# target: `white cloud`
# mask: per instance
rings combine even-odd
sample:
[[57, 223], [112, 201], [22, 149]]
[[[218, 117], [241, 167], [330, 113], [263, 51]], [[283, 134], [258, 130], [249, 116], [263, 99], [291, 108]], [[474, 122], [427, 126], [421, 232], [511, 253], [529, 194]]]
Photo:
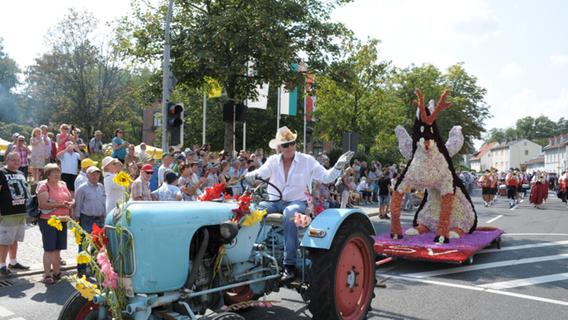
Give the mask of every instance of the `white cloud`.
[[519, 64], [512, 62], [508, 63], [501, 68], [500, 73], [501, 78], [502, 78], [506, 80], [510, 80], [519, 78], [523, 76], [523, 70]]
[[525, 88], [512, 95], [508, 100], [498, 106], [492, 105], [489, 112], [495, 117], [488, 120], [486, 127], [488, 130], [492, 128], [505, 128], [514, 126], [518, 119], [530, 116], [535, 118], [543, 115], [556, 122], [561, 117], [567, 118], [568, 102], [568, 88], [564, 88], [559, 91], [557, 96], [546, 98], [541, 97], [532, 89]]
[[550, 61], [553, 66], [568, 66], [568, 54], [561, 54], [559, 55], [553, 55], [550, 57]]
[[345, 23], [360, 38], [372, 37], [382, 40], [381, 51], [383, 56], [393, 60], [396, 65], [406, 66], [412, 63], [416, 64], [431, 63], [441, 68], [463, 61], [463, 57], [456, 55], [457, 49], [466, 46], [478, 46], [498, 34], [498, 20], [495, 15], [485, 1], [475, 0], [469, 0], [455, 1], [451, 0], [429, 1], [401, 0], [396, 1], [380, 0], [358, 0], [334, 12], [333, 18]]

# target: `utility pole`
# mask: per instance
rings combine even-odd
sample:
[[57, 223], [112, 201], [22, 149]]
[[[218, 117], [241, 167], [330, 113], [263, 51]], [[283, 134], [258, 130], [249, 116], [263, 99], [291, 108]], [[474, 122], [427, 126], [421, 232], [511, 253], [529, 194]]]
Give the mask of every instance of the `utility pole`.
[[163, 81], [162, 104], [162, 152], [167, 152], [167, 105], [169, 100], [170, 94], [170, 53], [171, 49], [170, 36], [170, 25], [172, 17], [173, 5], [173, 0], [169, 0], [168, 7], [165, 24], [165, 42], [163, 58]]

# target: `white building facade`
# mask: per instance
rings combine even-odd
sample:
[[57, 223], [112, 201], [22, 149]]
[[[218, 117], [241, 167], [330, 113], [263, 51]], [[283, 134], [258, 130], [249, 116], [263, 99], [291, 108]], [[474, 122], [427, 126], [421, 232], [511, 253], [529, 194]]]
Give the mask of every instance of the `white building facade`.
[[488, 157], [490, 157], [493, 167], [500, 171], [506, 171], [512, 168], [520, 168], [520, 165], [538, 156], [542, 151], [542, 147], [538, 144], [526, 139], [522, 140], [509, 142], [504, 144], [497, 145], [490, 150]]
[[544, 154], [544, 161], [545, 171], [549, 173], [554, 173], [559, 174], [564, 171], [568, 170], [568, 134], [564, 134], [550, 138], [549, 139], [549, 144], [543, 148]]

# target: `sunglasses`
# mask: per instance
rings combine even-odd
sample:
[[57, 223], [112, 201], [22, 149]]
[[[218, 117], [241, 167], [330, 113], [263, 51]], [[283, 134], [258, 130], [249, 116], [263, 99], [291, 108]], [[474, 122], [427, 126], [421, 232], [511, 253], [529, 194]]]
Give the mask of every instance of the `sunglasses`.
[[291, 146], [293, 146], [297, 143], [295, 141], [291, 141], [293, 142], [290, 142], [282, 144], [281, 145], [282, 148], [287, 148]]
[[142, 171], [144, 172], [151, 175], [152, 173], [153, 175], [153, 171]]

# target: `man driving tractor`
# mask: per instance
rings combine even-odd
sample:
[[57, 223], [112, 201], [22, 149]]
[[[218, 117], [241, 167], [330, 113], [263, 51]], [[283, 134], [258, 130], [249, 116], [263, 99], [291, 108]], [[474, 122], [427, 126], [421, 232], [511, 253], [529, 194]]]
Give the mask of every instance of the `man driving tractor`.
[[[276, 149], [278, 153], [269, 157], [265, 163], [257, 169], [246, 174], [246, 178], [252, 186], [257, 177], [270, 180], [282, 193], [282, 199], [277, 202], [261, 202], [259, 206], [266, 209], [268, 213], [282, 212], [284, 216], [284, 236], [285, 240], [284, 267], [284, 273], [281, 278], [281, 282], [290, 282], [296, 277], [296, 264], [298, 243], [297, 228], [294, 219], [294, 213], [304, 213], [307, 206], [306, 188], [310, 189], [313, 180], [328, 183], [334, 182], [341, 174], [344, 167], [348, 164], [354, 153], [350, 151], [342, 154], [333, 168], [326, 169], [312, 156], [296, 151], [296, 141], [297, 135], [285, 126], [278, 129], [276, 137], [269, 142], [269, 148]], [[273, 187], [268, 185], [268, 193], [271, 200], [277, 199], [276, 192]]]

